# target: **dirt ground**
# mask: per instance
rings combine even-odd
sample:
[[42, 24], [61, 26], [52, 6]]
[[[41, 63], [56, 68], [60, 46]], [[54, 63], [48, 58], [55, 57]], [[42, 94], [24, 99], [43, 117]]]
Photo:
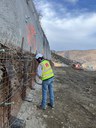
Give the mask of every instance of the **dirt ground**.
[[[35, 91], [32, 90], [30, 94], [33, 99], [31, 103], [29, 102], [25, 102], [23, 105], [23, 109], [21, 109], [21, 113], [24, 113], [24, 116], [19, 116], [26, 120], [26, 128], [96, 128], [96, 72], [92, 72], [80, 70], [75, 70], [70, 67], [62, 67], [60, 68], [56, 68], [54, 69], [55, 75], [54, 87], [55, 97], [55, 107], [56, 108], [52, 109], [49, 107], [48, 106], [46, 110], [38, 110], [36, 106], [36, 105], [40, 104], [41, 98], [41, 89], [40, 85], [37, 85]], [[27, 108], [25, 111], [25, 107]]]

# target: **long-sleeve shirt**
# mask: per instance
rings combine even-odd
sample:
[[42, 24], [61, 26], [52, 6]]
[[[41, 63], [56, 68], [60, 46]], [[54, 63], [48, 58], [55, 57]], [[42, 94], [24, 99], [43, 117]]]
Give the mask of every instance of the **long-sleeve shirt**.
[[37, 74], [40, 78], [42, 75], [42, 67], [39, 63], [37, 70]]

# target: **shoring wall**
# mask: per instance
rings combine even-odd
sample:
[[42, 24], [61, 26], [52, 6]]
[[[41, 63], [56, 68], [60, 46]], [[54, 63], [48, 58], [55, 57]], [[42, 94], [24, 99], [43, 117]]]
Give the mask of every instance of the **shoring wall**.
[[[16, 48], [21, 48], [22, 43], [22, 39], [24, 39], [24, 43], [23, 48], [24, 51], [30, 51], [31, 48], [31, 52], [35, 54], [36, 53], [40, 52], [40, 53], [44, 54], [44, 55], [47, 59], [51, 59], [51, 56], [50, 47], [45, 35], [41, 27], [39, 19], [39, 16], [36, 10], [32, 0], [0, 0], [0, 43], [1, 43], [7, 46], [16, 46]], [[47, 49], [47, 51], [44, 50]], [[46, 45], [43, 45], [44, 44]]]
[[32, 0], [0, 0], [0, 128], [13, 128], [15, 122], [17, 124], [15, 116], [16, 117], [17, 115], [23, 100], [26, 98], [26, 92], [28, 89], [32, 89], [32, 84], [34, 84], [34, 76], [35, 78], [37, 64], [33, 56], [37, 53], [41, 53], [45, 56], [44, 57], [50, 60], [51, 58], [51, 53], [49, 44], [47, 39], [42, 29], [39, 21], [39, 17], [37, 13], [34, 5]]

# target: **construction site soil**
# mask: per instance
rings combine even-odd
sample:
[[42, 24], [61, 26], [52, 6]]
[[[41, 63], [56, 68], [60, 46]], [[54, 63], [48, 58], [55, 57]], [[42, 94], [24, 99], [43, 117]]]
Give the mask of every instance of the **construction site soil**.
[[[55, 96], [55, 107], [56, 108], [52, 109], [49, 107], [48, 106], [46, 110], [40, 110], [36, 108], [36, 105], [40, 103], [41, 99], [41, 87], [33, 92], [34, 98], [33, 96], [34, 100], [32, 104], [28, 103], [32, 107], [29, 112], [28, 116], [30, 116], [26, 118], [27, 124], [26, 128], [69, 128], [96, 128], [96, 72], [79, 70], [76, 70], [70, 67], [60, 67], [56, 68], [55, 66], [54, 70], [55, 74], [54, 88]], [[35, 116], [35, 121], [34, 119]], [[32, 112], [33, 110], [33, 114]]]

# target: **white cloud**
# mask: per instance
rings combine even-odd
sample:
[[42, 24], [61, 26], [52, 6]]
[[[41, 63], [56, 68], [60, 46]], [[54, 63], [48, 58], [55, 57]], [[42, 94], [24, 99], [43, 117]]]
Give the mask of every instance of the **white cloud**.
[[[94, 33], [96, 33], [96, 13], [91, 14], [93, 13], [87, 14], [89, 13], [84, 13], [81, 15], [76, 16], [78, 17], [73, 17], [72, 18], [71, 14], [66, 12], [66, 15], [71, 16], [71, 17], [67, 17], [59, 18], [56, 12], [53, 8], [52, 5], [47, 2], [45, 3], [41, 2], [43, 3], [39, 3], [39, 8], [41, 11], [43, 15], [42, 19], [41, 20], [42, 26], [49, 41], [52, 50], [53, 49], [59, 50], [70, 49], [91, 49], [96, 47], [96, 38]], [[69, 0], [72, 1], [77, 1], [75, 0]], [[64, 9], [63, 7], [62, 11]]]

